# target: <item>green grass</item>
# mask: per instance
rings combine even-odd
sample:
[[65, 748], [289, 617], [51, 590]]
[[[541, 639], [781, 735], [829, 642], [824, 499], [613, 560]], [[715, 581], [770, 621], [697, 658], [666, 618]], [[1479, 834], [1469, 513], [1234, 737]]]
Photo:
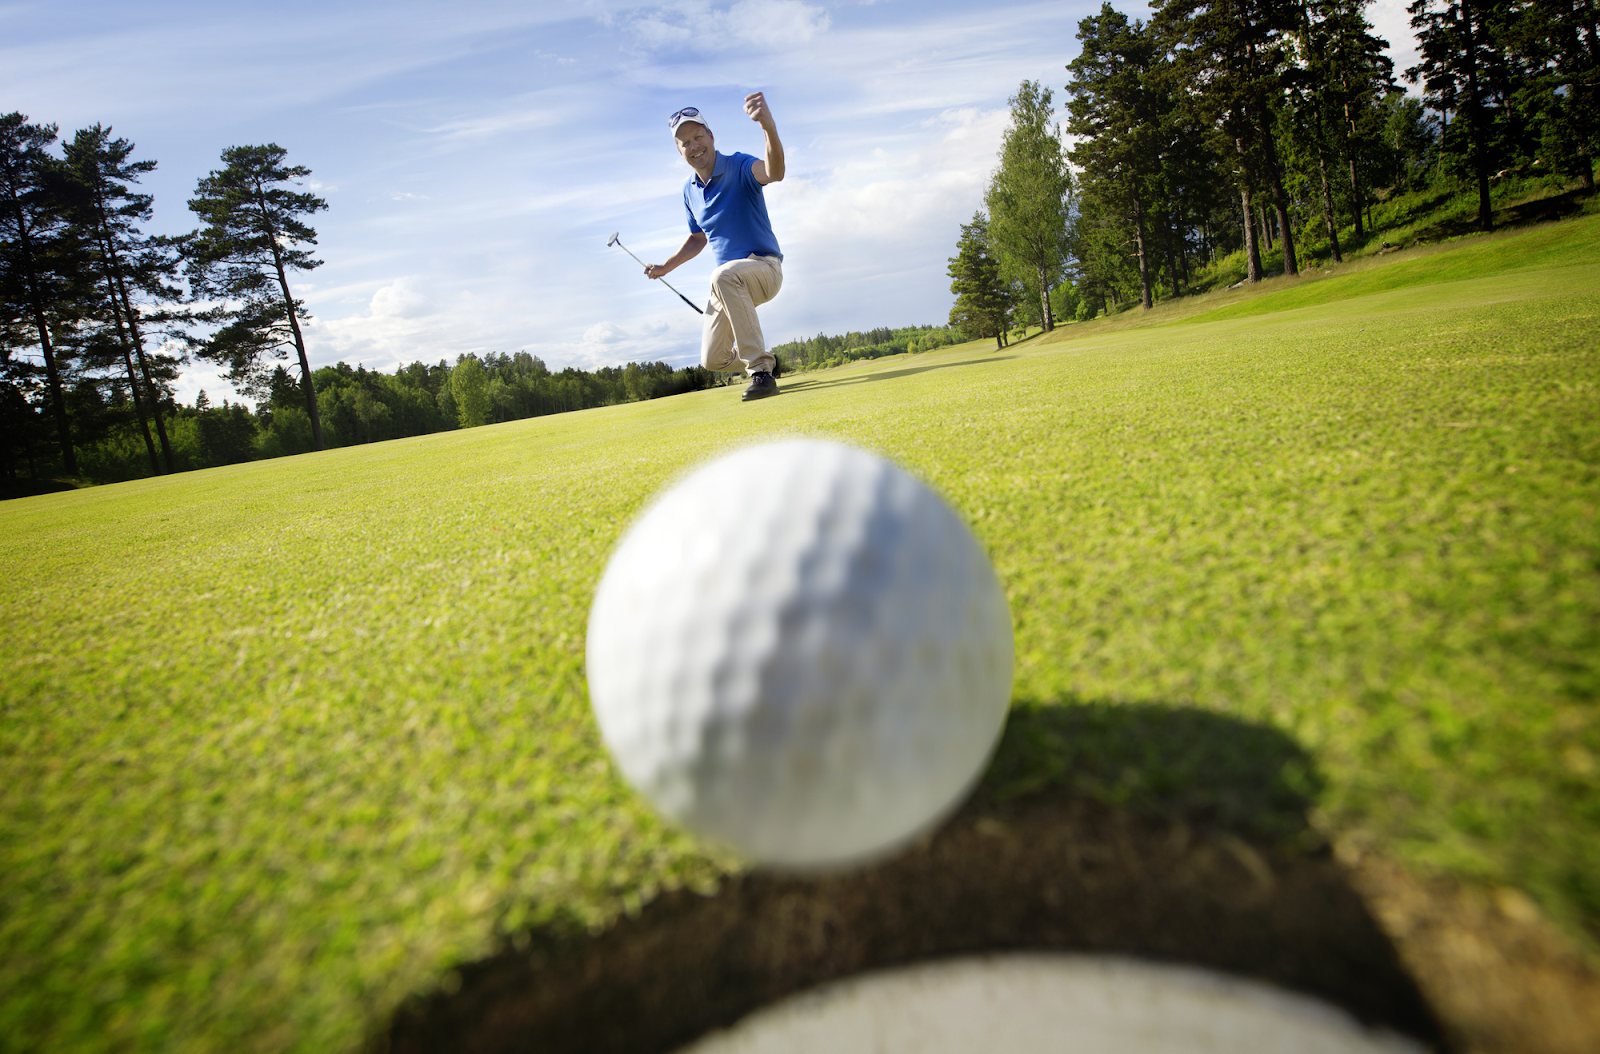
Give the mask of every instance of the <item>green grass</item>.
[[[800, 375], [780, 399], [744, 406], [733, 389], [8, 502], [0, 507], [0, 551], [9, 574], [0, 617], [0, 1049], [328, 1051], [355, 1047], [406, 995], [532, 927], [578, 932], [603, 925], [669, 886], [711, 887], [731, 864], [655, 820], [610, 769], [587, 711], [581, 662], [586, 607], [610, 546], [653, 491], [705, 457], [763, 437], [801, 433], [839, 437], [893, 455], [945, 493], [990, 550], [1010, 598], [1017, 631], [1019, 732], [1002, 750], [1003, 792], [1059, 782], [1141, 808], [1165, 808], [1213, 776], [1186, 765], [1181, 744], [1143, 744], [1141, 729], [1210, 727], [1151, 715], [1218, 714], [1298, 744], [1280, 782], [1327, 837], [1357, 838], [1409, 864], [1524, 888], [1578, 940], [1600, 937], [1600, 479], [1600, 266], [1582, 261], [1600, 223], [1592, 217], [1411, 262], [1288, 289], [1272, 313], [1215, 314], [1241, 294], [1218, 294], [1152, 319], [1076, 325], [998, 353], [981, 344]], [[1234, 765], [1213, 743], [1194, 755]]]
[[1486, 238], [1476, 238], [1445, 250], [1413, 250], [1406, 258], [1380, 266], [1371, 265], [1340, 268], [1332, 278], [1314, 274], [1268, 295], [1254, 296], [1189, 318], [1196, 322], [1266, 314], [1313, 305], [1348, 300], [1397, 289], [1461, 281], [1493, 275], [1505, 275], [1567, 267], [1592, 268], [1600, 253], [1600, 224], [1568, 222]]

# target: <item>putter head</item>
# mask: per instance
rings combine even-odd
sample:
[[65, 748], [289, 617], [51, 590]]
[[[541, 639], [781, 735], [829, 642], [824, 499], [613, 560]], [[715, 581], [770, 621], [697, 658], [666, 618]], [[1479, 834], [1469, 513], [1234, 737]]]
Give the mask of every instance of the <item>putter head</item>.
[[607, 247], [612, 247], [618, 242], [619, 232], [613, 232], [609, 237], [607, 243]]

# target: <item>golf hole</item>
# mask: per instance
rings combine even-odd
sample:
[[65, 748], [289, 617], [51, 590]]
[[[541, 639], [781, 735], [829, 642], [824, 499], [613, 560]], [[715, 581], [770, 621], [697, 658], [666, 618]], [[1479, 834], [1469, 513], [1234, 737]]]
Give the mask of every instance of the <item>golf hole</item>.
[[1054, 954], [1009, 954], [964, 957], [855, 976], [789, 997], [684, 1047], [678, 1054], [799, 1054], [824, 1050], [837, 1054], [960, 1054], [997, 1049], [1016, 1054], [1223, 1054], [1281, 1051], [1299, 1054], [1421, 1054], [1426, 1048], [1389, 1030], [1364, 1028], [1353, 1016], [1323, 1001], [1213, 971], [1115, 956]]
[[[728, 877], [713, 891], [673, 890], [599, 930], [550, 927], [459, 971], [455, 985], [407, 1003], [372, 1044], [373, 1054], [452, 1054], [547, 1050], [613, 1054], [800, 1049], [735, 1038], [773, 1014], [810, 1029], [839, 1017], [841, 1035], [911, 1027], [918, 1021], [991, 1021], [970, 1044], [961, 1031], [944, 1047], [886, 1031], [879, 1048], [797, 1039], [810, 1050], [1100, 1050], [1420, 1050], [1446, 1047], [1431, 1010], [1331, 853], [1246, 839], [1231, 831], [1112, 808], [1067, 792], [1040, 792], [1001, 804], [979, 792], [949, 823], [897, 857], [853, 872], [812, 878], [755, 872]], [[1228, 718], [1121, 707], [1116, 713], [1144, 742], [1249, 744], [1278, 768], [1279, 757]], [[1016, 710], [1007, 731], [1012, 738], [1042, 736], [1068, 717]], [[997, 1030], [1026, 1025], [1018, 1005], [1059, 1015], [1030, 1026], [1033, 1035], [1058, 1035], [1048, 1048]], [[1117, 1028], [1150, 1030], [1150, 1045], [1087, 1046]], [[995, 771], [1002, 778], [1020, 756], [1001, 749]], [[878, 1025], [859, 1015], [897, 1002]], [[1176, 725], [1170, 738], [1152, 734], [1160, 721]], [[1308, 1036], [1345, 1036], [1345, 1046]]]

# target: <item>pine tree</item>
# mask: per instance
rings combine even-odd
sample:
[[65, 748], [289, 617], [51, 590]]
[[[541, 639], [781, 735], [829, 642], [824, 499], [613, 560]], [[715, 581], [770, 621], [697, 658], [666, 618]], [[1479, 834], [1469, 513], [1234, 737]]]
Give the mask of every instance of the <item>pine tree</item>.
[[1495, 35], [1505, 13], [1499, 9], [1504, 0], [1450, 0], [1441, 6], [1440, 0], [1416, 0], [1407, 8], [1418, 39], [1421, 62], [1406, 71], [1406, 80], [1424, 85], [1429, 106], [1437, 111], [1465, 116], [1468, 126], [1470, 162], [1478, 192], [1478, 228], [1485, 231], [1494, 229], [1488, 178], [1495, 167], [1490, 145], [1493, 116], [1489, 111], [1487, 72], [1500, 59]]
[[190, 237], [191, 278], [197, 294], [237, 303], [235, 308], [217, 311], [212, 317], [226, 324], [197, 350], [202, 358], [229, 366], [229, 379], [246, 394], [264, 395], [270, 374], [268, 359], [285, 359], [291, 346], [298, 357], [302, 387], [316, 450], [324, 449], [321, 419], [300, 322], [311, 317], [290, 291], [287, 272], [309, 270], [321, 265], [304, 246], [316, 244], [316, 231], [300, 218], [328, 208], [323, 198], [289, 189], [311, 174], [307, 167], [285, 165], [286, 150], [276, 145], [232, 147], [222, 153], [223, 166], [200, 181], [189, 207], [206, 225]]
[[1005, 346], [1005, 335], [1010, 323], [1011, 293], [991, 244], [988, 219], [978, 211], [970, 224], [963, 224], [958, 242], [958, 255], [948, 260], [948, 273], [952, 280], [951, 291], [958, 297], [950, 313], [949, 323], [974, 336], [995, 336], [998, 350]]
[[1100, 14], [1081, 20], [1077, 35], [1083, 46], [1078, 57], [1067, 67], [1071, 74], [1068, 132], [1079, 140], [1070, 152], [1071, 161], [1081, 169], [1085, 196], [1093, 196], [1122, 218], [1131, 234], [1138, 265], [1142, 307], [1147, 311], [1153, 306], [1148, 225], [1153, 203], [1166, 195], [1161, 180], [1161, 129], [1171, 107], [1160, 82], [1162, 50], [1143, 22], [1130, 22], [1126, 16], [1103, 3]]
[[1362, 212], [1369, 199], [1364, 162], [1374, 150], [1382, 100], [1399, 89], [1393, 78], [1393, 62], [1385, 53], [1389, 42], [1374, 36], [1363, 12], [1367, 0], [1312, 0], [1318, 66], [1311, 75], [1322, 84], [1323, 98], [1340, 112], [1357, 238], [1364, 236]]
[[1333, 129], [1339, 127], [1348, 167], [1356, 237], [1363, 237], [1362, 210], [1364, 198], [1363, 157], [1370, 153], [1361, 118], [1397, 89], [1392, 77], [1392, 62], [1384, 53], [1389, 43], [1373, 35], [1362, 11], [1367, 0], [1308, 0], [1300, 6], [1300, 24], [1295, 34], [1300, 64], [1289, 76], [1293, 106], [1292, 121], [1297, 145], [1315, 161], [1315, 181], [1320, 187], [1321, 208], [1334, 260], [1342, 260], [1328, 158], [1336, 150]]
[[[129, 186], [157, 167], [154, 161], [129, 162], [134, 146], [125, 139], [111, 139], [111, 130], [98, 124], [79, 131], [65, 149], [67, 168], [73, 191], [73, 217], [86, 235], [124, 363], [136, 412], [143, 430], [147, 415], [153, 419], [167, 473], [176, 471], [172, 446], [160, 410], [163, 392], [156, 378], [164, 363], [151, 364], [154, 356], [145, 350], [141, 310], [130, 293], [135, 290], [173, 299], [177, 291], [163, 287], [162, 279], [173, 272], [176, 262], [161, 240], [142, 237], [134, 222], [149, 222], [153, 197], [132, 192]], [[158, 472], [152, 452], [152, 472]]]
[[1251, 217], [1257, 192], [1265, 193], [1272, 204], [1282, 238], [1286, 274], [1298, 274], [1298, 268], [1281, 159], [1275, 138], [1288, 61], [1287, 37], [1299, 23], [1292, 0], [1157, 0], [1155, 26], [1175, 47], [1187, 81], [1204, 87], [1194, 95], [1193, 105], [1212, 134], [1219, 155], [1232, 157], [1241, 206], [1250, 282], [1261, 278], [1259, 250]]
[[0, 117], [0, 301], [7, 324], [23, 320], [40, 350], [64, 470], [71, 476], [78, 472], [64, 381], [64, 366], [53, 328], [63, 323], [63, 314], [76, 314], [66, 306], [81, 296], [86, 260], [76, 231], [67, 219], [59, 163], [46, 150], [57, 138], [57, 127], [31, 124], [24, 115], [14, 112]]
[[1529, 74], [1515, 91], [1519, 105], [1531, 114], [1539, 129], [1541, 156], [1570, 175], [1578, 175], [1587, 191], [1595, 190], [1594, 161], [1600, 150], [1600, 4], [1593, 0], [1531, 0], [1520, 7], [1506, 35], [1508, 43], [1524, 61]]

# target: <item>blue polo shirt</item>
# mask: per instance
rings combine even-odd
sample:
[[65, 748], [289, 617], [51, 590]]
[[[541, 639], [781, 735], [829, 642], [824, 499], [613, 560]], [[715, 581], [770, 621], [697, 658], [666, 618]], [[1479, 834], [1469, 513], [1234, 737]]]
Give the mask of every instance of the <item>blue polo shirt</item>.
[[690, 231], [707, 235], [718, 265], [745, 258], [754, 253], [782, 257], [770, 223], [761, 186], [751, 171], [756, 158], [743, 152], [725, 155], [718, 152], [710, 181], [702, 183], [696, 173], [684, 185], [684, 200]]

